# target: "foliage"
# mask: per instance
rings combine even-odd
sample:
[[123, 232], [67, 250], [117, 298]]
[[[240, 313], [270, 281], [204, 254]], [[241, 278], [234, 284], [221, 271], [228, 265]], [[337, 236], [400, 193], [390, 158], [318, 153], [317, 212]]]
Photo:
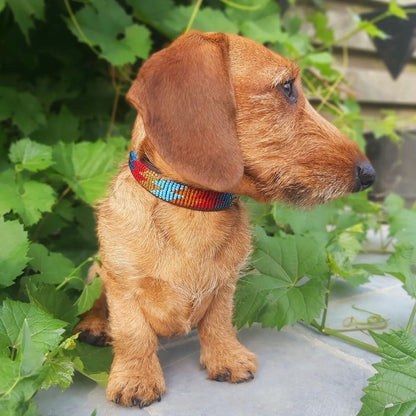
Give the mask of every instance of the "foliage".
[[[416, 409], [416, 397], [414, 393], [416, 388], [416, 339], [404, 331], [394, 331], [390, 333], [376, 334], [372, 334], [379, 348], [379, 352], [382, 357], [382, 361], [374, 366], [379, 372], [369, 380], [371, 384], [363, 390], [367, 393], [362, 400], [364, 405], [358, 415], [359, 416], [381, 415], [386, 416], [391, 415], [400, 416], [411, 415], [415, 413]], [[394, 388], [392, 388], [392, 382], [394, 382]]]
[[[70, 385], [75, 370], [101, 383], [105, 383], [112, 357], [110, 348], [98, 349], [78, 342], [72, 332], [80, 317], [100, 294], [101, 282], [98, 278], [86, 284], [84, 279], [88, 266], [96, 260], [97, 244], [92, 206], [105, 194], [106, 185], [126, 156], [134, 112], [125, 104], [124, 96], [142, 61], [190, 27], [208, 31], [223, 31], [248, 36], [295, 60], [300, 64], [307, 93], [319, 100], [318, 109], [332, 114], [335, 124], [364, 148], [364, 130], [371, 127], [377, 137], [387, 135], [398, 142], [397, 115], [388, 112], [383, 120], [363, 118], [357, 103], [345, 85], [343, 74], [334, 68], [333, 48], [362, 29], [372, 36], [383, 36], [374, 22], [358, 22], [354, 30], [341, 39], [336, 39], [320, 0], [315, 1], [317, 8], [306, 18], [313, 35], [307, 35], [302, 28], [303, 20], [289, 9], [285, 10], [274, 0], [205, 0], [192, 3], [180, 0], [62, 0], [0, 0], [0, 46], [5, 57], [0, 64], [0, 286], [0, 411], [2, 415], [36, 415], [36, 406], [32, 400], [38, 390], [59, 384], [63, 390]], [[415, 241], [416, 210], [405, 208], [399, 196], [390, 196], [381, 204], [370, 202], [366, 193], [361, 193], [306, 212], [291, 209], [280, 204], [260, 205], [248, 200], [256, 230], [256, 244], [251, 267], [238, 284], [235, 321], [238, 326], [260, 322], [265, 326], [281, 328], [302, 319], [324, 331], [328, 295], [334, 278], [342, 278], [354, 285], [363, 284], [372, 273], [387, 273], [398, 278], [411, 296], [416, 297], [414, 273], [416, 261]], [[391, 415], [376, 406], [380, 403], [397, 405], [390, 391], [377, 389], [379, 385], [387, 386], [398, 357], [391, 348], [404, 344], [409, 346], [405, 356], [415, 357], [415, 340], [410, 334], [412, 316], [406, 333], [374, 335], [383, 359], [379, 372], [367, 389], [362, 414]], [[378, 230], [385, 222], [391, 226], [386, 248], [391, 241], [396, 248], [385, 265], [355, 264], [356, 255], [362, 250], [368, 230]], [[407, 13], [392, 0], [384, 16], [393, 15], [405, 18]], [[408, 399], [397, 392], [398, 404]], [[410, 383], [414, 383], [414, 375], [406, 373]], [[316, 323], [323, 309], [322, 323]]]

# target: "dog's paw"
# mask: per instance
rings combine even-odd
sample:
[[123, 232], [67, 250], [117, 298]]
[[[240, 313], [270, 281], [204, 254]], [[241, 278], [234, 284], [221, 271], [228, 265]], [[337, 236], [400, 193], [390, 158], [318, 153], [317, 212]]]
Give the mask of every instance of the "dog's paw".
[[80, 333], [78, 337], [79, 341], [90, 344], [96, 346], [106, 346], [111, 345], [111, 337], [105, 332], [93, 333], [88, 329], [81, 331], [77, 330], [76, 332], [80, 332]]
[[126, 366], [121, 363], [113, 364], [109, 378], [106, 393], [107, 400], [111, 401], [117, 404], [128, 407], [135, 406], [142, 408], [160, 400], [162, 395], [166, 390], [165, 383], [160, 365], [156, 356], [149, 360], [144, 360], [140, 366], [132, 366], [128, 362]]
[[82, 342], [97, 346], [106, 346], [111, 345], [112, 338], [108, 333], [108, 322], [100, 319], [86, 319], [84, 318], [75, 328], [73, 332], [75, 333], [79, 333], [78, 339]]
[[239, 383], [249, 381], [253, 379], [256, 373], [257, 365], [257, 357], [240, 344], [237, 347], [224, 349], [208, 348], [204, 348], [201, 354], [201, 365], [208, 369], [208, 377], [213, 380], [220, 381], [227, 381], [233, 383]]

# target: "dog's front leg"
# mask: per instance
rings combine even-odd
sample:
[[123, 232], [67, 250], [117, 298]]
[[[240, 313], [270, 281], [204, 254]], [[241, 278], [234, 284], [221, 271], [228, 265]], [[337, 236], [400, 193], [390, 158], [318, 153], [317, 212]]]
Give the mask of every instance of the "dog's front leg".
[[257, 364], [256, 356], [245, 348], [236, 338], [236, 332], [232, 324], [233, 296], [235, 289], [235, 284], [231, 284], [220, 288], [210, 305], [204, 317], [198, 325], [198, 329], [201, 343], [201, 354], [200, 361], [202, 366], [207, 368], [210, 379], [221, 381], [227, 381], [235, 383], [252, 380], [256, 372]]
[[106, 394], [108, 400], [126, 406], [137, 406], [142, 407], [147, 406], [156, 401], [160, 401], [161, 396], [166, 390], [163, 374], [157, 355], [157, 336], [142, 312], [137, 297], [130, 292], [113, 288], [108, 284], [108, 298], [110, 314], [110, 326], [114, 351], [114, 358], [109, 377]]

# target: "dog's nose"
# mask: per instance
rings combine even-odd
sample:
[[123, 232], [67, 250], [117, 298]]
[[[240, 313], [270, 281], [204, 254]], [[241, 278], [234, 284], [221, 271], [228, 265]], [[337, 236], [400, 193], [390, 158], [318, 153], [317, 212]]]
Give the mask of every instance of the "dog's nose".
[[362, 162], [356, 167], [357, 186], [355, 192], [363, 191], [372, 185], [375, 181], [376, 173], [373, 167], [370, 163], [366, 162]]

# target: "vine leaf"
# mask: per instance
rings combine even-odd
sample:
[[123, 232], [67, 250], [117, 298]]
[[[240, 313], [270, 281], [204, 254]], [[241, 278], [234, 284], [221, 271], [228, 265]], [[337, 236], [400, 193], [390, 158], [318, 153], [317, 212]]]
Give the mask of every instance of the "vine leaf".
[[86, 284], [80, 296], [76, 302], [76, 307], [77, 305], [79, 315], [89, 310], [92, 306], [95, 300], [100, 296], [101, 292], [102, 280], [96, 277], [90, 282]]
[[382, 357], [382, 362], [373, 365], [377, 372], [374, 376], [369, 379], [369, 385], [364, 388], [365, 395], [361, 400], [363, 404], [362, 408], [357, 416], [407, 416], [415, 414], [416, 408], [416, 337], [408, 334], [404, 331], [391, 331], [393, 332], [380, 334], [370, 333], [379, 347], [379, 352]]
[[301, 320], [309, 323], [320, 314], [321, 310], [324, 306], [325, 281], [329, 275], [329, 270], [326, 264], [326, 250], [310, 235], [286, 235], [270, 237], [266, 235], [262, 229], [257, 229], [257, 245], [252, 257], [252, 263], [257, 272], [245, 276], [239, 280], [236, 295], [236, 307], [235, 322], [238, 327], [260, 321], [266, 327], [275, 327], [279, 329], [286, 325], [292, 325]]
[[16, 89], [2, 86], [0, 89], [0, 121], [6, 120], [11, 118], [14, 124], [26, 135], [28, 135], [46, 122], [46, 118], [40, 102], [38, 98], [30, 93], [16, 91]]
[[108, 376], [113, 358], [112, 347], [100, 347], [98, 348], [85, 343], [78, 343], [75, 349], [69, 352], [73, 360], [76, 370], [93, 380], [103, 385], [107, 384]]
[[94, 204], [99, 198], [103, 197], [109, 180], [116, 172], [118, 163], [125, 155], [127, 158], [126, 145], [127, 141], [123, 138], [111, 138], [106, 142], [99, 140], [96, 142], [64, 143], [60, 142], [54, 147], [53, 156], [55, 162], [54, 169], [61, 174], [66, 183], [70, 186], [77, 196], [89, 204]]
[[45, 373], [45, 377], [42, 383], [41, 389], [47, 389], [52, 386], [59, 385], [61, 386], [62, 390], [64, 390], [70, 386], [74, 373], [74, 365], [71, 359], [67, 357], [63, 356], [58, 356], [51, 359], [47, 362], [47, 370]]
[[[128, 0], [128, 2], [133, 8], [136, 15], [144, 22], [154, 27], [168, 37], [172, 39], [178, 36], [186, 29], [187, 23], [189, 21], [194, 9], [194, 5], [188, 6], [176, 6], [172, 0], [155, 0], [151, 2], [145, 2], [141, 0]], [[191, 28], [206, 31], [218, 31], [230, 33], [238, 33], [238, 25], [231, 20], [220, 10], [207, 7], [200, 9]]]
[[49, 252], [47, 248], [41, 244], [32, 243], [29, 250], [29, 255], [31, 258], [30, 265], [34, 270], [39, 272], [40, 274], [31, 277], [32, 279], [36, 279], [37, 282], [56, 284], [62, 283], [67, 276], [74, 270], [74, 265], [72, 261], [60, 253]]
[[30, 331], [30, 339], [33, 344], [33, 348], [37, 350], [46, 352], [58, 346], [64, 331], [65, 322], [53, 318], [46, 312], [34, 305], [6, 299], [3, 303], [0, 313], [0, 348], [6, 348], [20, 346], [22, 342], [22, 333], [26, 321]]
[[146, 27], [133, 23], [132, 17], [126, 13], [122, 7], [114, 0], [96, 0], [87, 4], [75, 14], [76, 21], [82, 31], [82, 34], [71, 20], [67, 19], [67, 23], [70, 29], [80, 42], [89, 43], [100, 48], [103, 57], [114, 65], [118, 66], [135, 62], [136, 58], [141, 58], [146, 59], [149, 54], [151, 46], [150, 32]]
[[416, 297], [416, 281], [414, 273], [414, 269], [416, 264], [416, 247], [411, 244], [406, 243], [393, 246], [395, 250], [393, 254], [389, 258], [385, 264], [375, 265], [367, 265], [367, 267], [375, 273], [381, 274], [386, 273], [391, 275], [403, 282], [403, 286], [410, 296]]
[[362, 242], [365, 237], [365, 229], [363, 223], [359, 223], [335, 233], [331, 241], [327, 247], [328, 251], [328, 260], [332, 273], [344, 278], [350, 283], [355, 286], [360, 285], [368, 281], [370, 273], [358, 265], [353, 264], [357, 255], [362, 249]]
[[70, 291], [56, 290], [55, 286], [51, 284], [47, 284], [37, 281], [36, 280], [36, 275], [28, 277], [25, 287], [25, 290], [31, 303], [34, 304], [56, 318], [66, 322], [72, 327], [77, 323], [77, 309], [74, 303], [74, 295]]
[[[21, 30], [25, 36], [28, 42], [28, 34], [30, 29], [34, 27], [34, 18], [43, 20], [44, 16], [44, 10], [45, 4], [44, 0], [6, 0], [13, 13], [15, 19]], [[0, 10], [1, 10], [2, 1], [4, 5], [4, 0], [0, 1]]]
[[4, 415], [23, 414], [31, 414], [22, 411], [31, 406], [27, 401], [31, 399], [40, 387], [47, 370], [44, 359], [50, 350], [58, 346], [63, 334], [65, 323], [59, 320], [54, 319], [47, 313], [33, 305], [7, 299], [3, 303], [0, 313], [0, 353], [2, 358], [0, 362], [0, 409]]
[[37, 181], [30, 180], [21, 184], [16, 182], [15, 174], [13, 170], [9, 169], [0, 173], [0, 190], [2, 197], [0, 200], [0, 215], [5, 214], [12, 211], [20, 215], [24, 223], [29, 226], [37, 223], [40, 219], [43, 212], [50, 212], [55, 201], [55, 192], [51, 186]]
[[61, 141], [66, 142], [76, 142], [79, 138], [81, 134], [80, 127], [80, 122], [79, 118], [72, 114], [72, 113], [64, 104], [61, 108], [59, 113], [51, 113], [48, 117], [46, 124], [34, 132], [31, 137], [43, 142], [53, 142], [53, 140], [57, 138]]
[[283, 38], [287, 39], [287, 34], [282, 31], [280, 18], [279, 7], [277, 3], [266, 0], [261, 0], [255, 2], [251, 1], [237, 2], [242, 5], [251, 6], [255, 4], [255, 8], [248, 10], [231, 6], [226, 6], [226, 15], [233, 21], [237, 22], [242, 35], [253, 39], [261, 43], [282, 41]]
[[416, 240], [416, 210], [412, 209], [406, 209], [404, 205], [404, 200], [399, 195], [392, 194], [387, 197], [385, 202], [388, 214], [389, 222], [389, 229], [390, 235], [395, 237], [400, 243], [405, 243], [414, 244]]
[[27, 253], [29, 246], [29, 242], [27, 238], [27, 234], [22, 225], [17, 221], [6, 221], [0, 216], [0, 235], [8, 237], [6, 238], [0, 238], [0, 287], [7, 287], [13, 284], [15, 278], [20, 275], [29, 260]]
[[15, 164], [15, 168], [19, 171], [26, 170], [33, 172], [35, 172], [46, 169], [53, 164], [52, 155], [52, 147], [38, 143], [27, 138], [24, 138], [12, 144], [10, 148], [9, 155], [10, 160]]
[[68, 354], [65, 354], [66, 351], [70, 351], [76, 348], [76, 339], [79, 335], [72, 335], [71, 337], [67, 338], [56, 348], [48, 353], [44, 362], [45, 369], [41, 387], [43, 389], [47, 389], [52, 386], [59, 385], [63, 392], [71, 384], [75, 369], [73, 361]]

